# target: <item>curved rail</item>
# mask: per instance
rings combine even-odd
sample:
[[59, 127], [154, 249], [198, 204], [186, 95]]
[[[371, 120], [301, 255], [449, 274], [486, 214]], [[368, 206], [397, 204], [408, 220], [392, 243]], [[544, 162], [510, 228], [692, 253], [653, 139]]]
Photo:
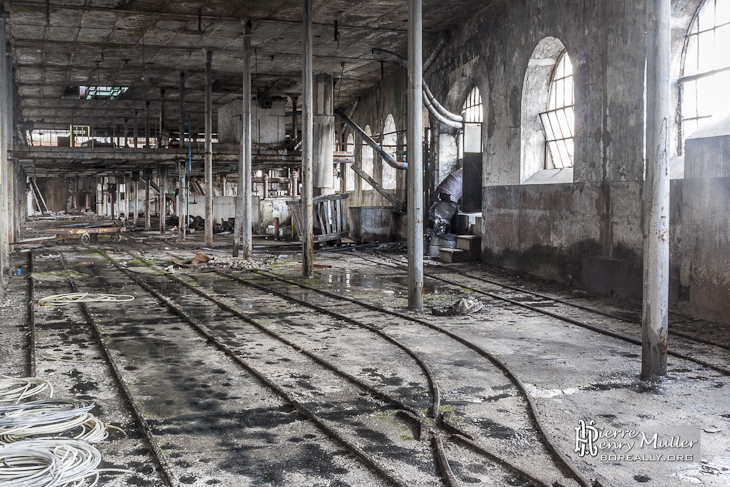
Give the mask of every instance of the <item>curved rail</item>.
[[[216, 271], [216, 273], [241, 284], [274, 295], [373, 332], [400, 348], [425, 368], [424, 372], [438, 394], [438, 389], [429, 366], [411, 349], [377, 328], [328, 309], [291, 296], [287, 294], [237, 277], [221, 271]], [[549, 487], [548, 483], [497, 455], [490, 452], [473, 442], [471, 435], [451, 423], [448, 418], [440, 414], [439, 402], [435, 401], [430, 415], [435, 421], [435, 426], [441, 428], [453, 437], [457, 437], [466, 446], [490, 460], [500, 465], [513, 474], [523, 478], [541, 487]], [[420, 419], [419, 412], [397, 400], [365, 384], [360, 386], [378, 397], [402, 408], [405, 415], [411, 416], [411, 422], [418, 422], [422, 437], [426, 434], [431, 436], [434, 453], [444, 480], [449, 485], [458, 485], [445, 455], [440, 433], [434, 431]], [[258, 324], [252, 319], [177, 276], [160, 268], [160, 273], [178, 282], [187, 288], [247, 322], [305, 354], [317, 361], [321, 361], [288, 340]], [[357, 384], [359, 380], [346, 373], [334, 370], [339, 375], [348, 378]], [[112, 263], [128, 273], [126, 269], [122, 268], [107, 256]], [[329, 367], [334, 367], [323, 361]], [[136, 281], [135, 276], [130, 276]]]
[[[506, 302], [574, 325], [607, 336], [636, 345], [642, 346], [641, 340], [594, 325], [590, 324], [555, 313], [490, 292], [472, 288], [467, 288], [460, 284], [455, 283], [431, 273], [424, 273], [425, 277], [452, 285], [456, 285], [478, 294], [484, 295], [494, 299]], [[730, 369], [725, 368], [680, 352], [668, 350], [668, 355], [695, 363], [702, 366], [713, 370], [726, 376], [730, 376]], [[402, 269], [405, 267], [398, 264], [393, 264], [357, 256], [360, 258], [369, 262], [396, 268]]]

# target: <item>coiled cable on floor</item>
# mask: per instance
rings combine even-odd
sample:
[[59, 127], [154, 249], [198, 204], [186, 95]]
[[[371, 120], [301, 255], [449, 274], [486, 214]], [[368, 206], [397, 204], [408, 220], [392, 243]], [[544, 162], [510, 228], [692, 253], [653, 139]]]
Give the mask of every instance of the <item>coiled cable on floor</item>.
[[44, 401], [35, 401], [17, 405], [0, 407], [0, 442], [9, 443], [25, 439], [30, 436], [43, 436], [54, 435], [75, 430], [80, 428], [80, 432], [74, 436], [74, 439], [95, 443], [105, 440], [109, 434], [107, 425], [95, 417], [90, 411], [95, 405], [74, 401], [46, 400]]
[[52, 295], [39, 299], [38, 304], [45, 306], [63, 306], [74, 303], [101, 302], [126, 302], [134, 300], [134, 296], [128, 295], [102, 294], [86, 293], [67, 293], [63, 294]]
[[101, 459], [101, 454], [95, 447], [84, 441], [65, 439], [40, 439], [36, 440], [27, 440], [7, 445], [0, 445], [0, 485], [10, 485], [18, 487], [53, 487], [78, 486], [86, 479], [94, 477], [89, 487], [94, 487], [97, 483], [101, 472], [134, 473], [128, 470], [116, 469], [98, 469]]
[[33, 377], [17, 378], [5, 376], [0, 376], [0, 403], [13, 403], [18, 404], [21, 400], [38, 395], [46, 389], [50, 389], [49, 397], [53, 396], [53, 386], [46, 380]]

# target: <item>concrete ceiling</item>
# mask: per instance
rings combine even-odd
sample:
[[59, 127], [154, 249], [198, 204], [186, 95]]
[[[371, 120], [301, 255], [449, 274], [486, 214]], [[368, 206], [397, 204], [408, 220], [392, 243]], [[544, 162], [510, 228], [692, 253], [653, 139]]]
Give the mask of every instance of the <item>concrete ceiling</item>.
[[[215, 108], [240, 97], [242, 82], [242, 19], [253, 20], [252, 42], [255, 49], [253, 64], [253, 91], [270, 95], [298, 94], [301, 90], [302, 0], [175, 0], [24, 0], [7, 3], [10, 13], [8, 29], [23, 120], [33, 122], [36, 128], [67, 128], [70, 124], [93, 125], [100, 134], [114, 126], [118, 131], [136, 108], [143, 115], [146, 101], [150, 101], [153, 118], [159, 116], [160, 88], [165, 88], [166, 127], [178, 128], [178, 102], [180, 71], [186, 74], [186, 114], [192, 117], [193, 130], [203, 126], [204, 88], [204, 48], [213, 50], [213, 100]], [[380, 47], [407, 55], [407, 0], [314, 0], [314, 72], [329, 72], [339, 79], [337, 104], [342, 107], [381, 78], [381, 58], [371, 55], [371, 48]], [[438, 40], [440, 31], [452, 28], [493, 2], [481, 0], [424, 0], [424, 44], [427, 55]], [[86, 100], [63, 98], [64, 89], [69, 86], [126, 86], [130, 89], [116, 100]], [[399, 69], [391, 62], [385, 62], [385, 71]]]

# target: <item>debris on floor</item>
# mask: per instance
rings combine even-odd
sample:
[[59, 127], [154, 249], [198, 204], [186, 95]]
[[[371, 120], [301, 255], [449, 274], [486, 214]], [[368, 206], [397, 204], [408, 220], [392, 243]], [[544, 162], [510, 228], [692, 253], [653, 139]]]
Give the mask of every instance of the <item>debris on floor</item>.
[[462, 298], [450, 307], [446, 308], [434, 308], [431, 313], [436, 316], [463, 316], [471, 314], [480, 310], [483, 308], [483, 304], [479, 301]]
[[56, 271], [40, 272], [35, 272], [30, 277], [36, 281], [43, 282], [52, 282], [63, 281], [69, 278], [80, 279], [84, 279], [88, 277], [86, 274], [80, 272], [69, 270], [54, 270]]

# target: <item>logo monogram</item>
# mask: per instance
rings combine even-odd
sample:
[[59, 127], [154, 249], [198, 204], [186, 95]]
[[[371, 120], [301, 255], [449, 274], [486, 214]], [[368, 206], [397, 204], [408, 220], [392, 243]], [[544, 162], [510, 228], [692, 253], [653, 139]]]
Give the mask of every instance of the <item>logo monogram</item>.
[[576, 442], [575, 451], [581, 458], [588, 454], [595, 457], [598, 453], [598, 450], [595, 444], [599, 437], [599, 432], [595, 426], [595, 421], [591, 420], [587, 423], [583, 420], [579, 420], [579, 426], [575, 427], [576, 437]]

